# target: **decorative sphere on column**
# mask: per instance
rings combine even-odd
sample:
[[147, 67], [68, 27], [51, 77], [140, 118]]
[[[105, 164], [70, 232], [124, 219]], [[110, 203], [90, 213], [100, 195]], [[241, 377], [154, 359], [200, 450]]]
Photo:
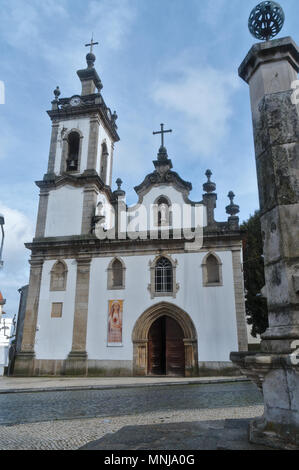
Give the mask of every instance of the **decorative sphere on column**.
[[285, 19], [284, 11], [278, 3], [273, 1], [263, 1], [254, 8], [251, 13], [248, 21], [248, 25], [250, 33], [256, 38], [262, 40], [269, 40], [277, 35], [281, 30], [283, 26]]

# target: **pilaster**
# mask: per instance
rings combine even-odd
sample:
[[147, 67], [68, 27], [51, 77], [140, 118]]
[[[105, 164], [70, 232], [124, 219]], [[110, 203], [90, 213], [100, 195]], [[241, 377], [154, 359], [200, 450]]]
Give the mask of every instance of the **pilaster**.
[[43, 265], [43, 260], [33, 260], [29, 261], [31, 266], [30, 273], [29, 287], [24, 321], [23, 336], [20, 354], [17, 354], [14, 369], [14, 375], [25, 376], [32, 375], [34, 366], [35, 348], [35, 341], [38, 313], [40, 290], [41, 280]]
[[97, 171], [97, 167], [98, 163], [97, 159], [98, 153], [99, 130], [100, 122], [99, 117], [96, 115], [97, 116], [92, 116], [90, 119], [90, 128], [89, 137], [88, 150], [87, 165], [87, 169], [88, 173], [91, 170]]
[[46, 189], [42, 188], [40, 191], [39, 207], [38, 210], [37, 221], [35, 237], [38, 238], [44, 237], [45, 231], [47, 212], [48, 207], [49, 191]]
[[112, 179], [113, 165], [114, 149], [114, 145], [112, 142], [111, 147], [110, 162], [109, 179], [108, 183], [111, 188], [112, 183]]
[[54, 122], [52, 126], [52, 131], [51, 136], [50, 147], [48, 164], [48, 168], [47, 173], [51, 175], [54, 174], [57, 144], [59, 126], [59, 122]]
[[81, 234], [90, 234], [92, 227], [92, 220], [95, 214], [98, 192], [96, 185], [91, 184], [84, 187], [83, 207], [82, 214], [82, 227]]
[[90, 274], [90, 266], [91, 258], [84, 257], [77, 259], [77, 277], [76, 284], [75, 305], [73, 329], [72, 349], [68, 356], [65, 367], [65, 375], [87, 375], [87, 358], [86, 345], [87, 329], [88, 309]]
[[248, 339], [246, 321], [245, 303], [244, 294], [244, 283], [242, 270], [241, 259], [241, 249], [233, 249], [232, 252], [233, 276], [234, 282], [234, 291], [235, 299], [236, 317], [237, 325], [238, 343], [239, 351], [248, 351]]

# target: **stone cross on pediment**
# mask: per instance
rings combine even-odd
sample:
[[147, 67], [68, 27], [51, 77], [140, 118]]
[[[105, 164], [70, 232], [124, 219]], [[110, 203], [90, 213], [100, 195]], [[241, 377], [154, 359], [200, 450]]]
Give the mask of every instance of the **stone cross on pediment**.
[[153, 135], [161, 134], [161, 147], [164, 147], [164, 134], [166, 133], [170, 133], [172, 132], [171, 128], [170, 130], [164, 130], [164, 124], [162, 124], [164, 123], [160, 124], [161, 128], [161, 131], [159, 131], [153, 132]]

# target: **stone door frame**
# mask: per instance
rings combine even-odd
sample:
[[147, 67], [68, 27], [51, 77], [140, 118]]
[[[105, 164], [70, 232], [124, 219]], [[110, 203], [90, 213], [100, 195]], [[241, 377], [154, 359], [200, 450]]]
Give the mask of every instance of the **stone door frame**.
[[185, 376], [188, 377], [198, 375], [198, 352], [197, 335], [195, 327], [191, 318], [184, 310], [173, 304], [166, 302], [160, 302], [147, 309], [137, 320], [133, 329], [132, 335], [133, 349], [133, 376], [144, 376], [148, 375], [148, 336], [150, 328], [157, 319], [163, 316], [168, 316], [174, 319], [182, 328], [184, 335], [185, 359]]

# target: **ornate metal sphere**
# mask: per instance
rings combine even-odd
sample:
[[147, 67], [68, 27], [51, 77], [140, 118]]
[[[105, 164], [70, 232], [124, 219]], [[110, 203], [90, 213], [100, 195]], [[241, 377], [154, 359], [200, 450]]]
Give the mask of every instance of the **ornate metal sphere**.
[[273, 1], [263, 1], [254, 8], [251, 13], [249, 18], [248, 25], [250, 33], [256, 38], [262, 40], [269, 40], [277, 35], [281, 30], [283, 26], [285, 19], [284, 11], [279, 4]]

